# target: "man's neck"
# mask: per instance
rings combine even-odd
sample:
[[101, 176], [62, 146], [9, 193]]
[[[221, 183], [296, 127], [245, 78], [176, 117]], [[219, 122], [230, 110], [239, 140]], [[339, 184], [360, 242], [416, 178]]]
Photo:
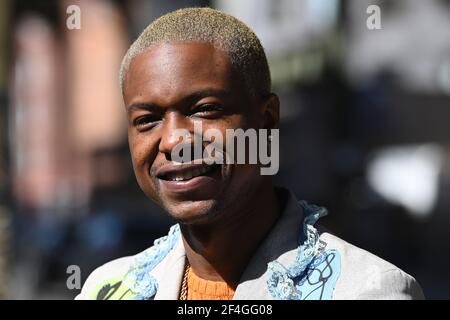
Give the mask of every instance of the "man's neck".
[[201, 278], [216, 281], [225, 281], [232, 287], [236, 287], [251, 258], [278, 218], [279, 208], [274, 188], [271, 184], [263, 187], [253, 195], [254, 199], [247, 199], [246, 203], [236, 214], [222, 214], [227, 219], [210, 224], [196, 225], [181, 225], [181, 229], [187, 258], [195, 274]]

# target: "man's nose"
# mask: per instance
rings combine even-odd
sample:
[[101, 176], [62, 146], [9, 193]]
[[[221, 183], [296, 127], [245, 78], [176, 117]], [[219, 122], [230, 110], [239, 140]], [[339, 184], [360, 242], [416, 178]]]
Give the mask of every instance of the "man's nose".
[[171, 152], [182, 140], [181, 136], [185, 136], [184, 139], [184, 144], [188, 139], [192, 139], [192, 126], [190, 122], [186, 117], [181, 114], [173, 112], [175, 113], [166, 114], [166, 115], [162, 125], [161, 132], [161, 137], [159, 145], [159, 152], [164, 153], [167, 159], [171, 160]]

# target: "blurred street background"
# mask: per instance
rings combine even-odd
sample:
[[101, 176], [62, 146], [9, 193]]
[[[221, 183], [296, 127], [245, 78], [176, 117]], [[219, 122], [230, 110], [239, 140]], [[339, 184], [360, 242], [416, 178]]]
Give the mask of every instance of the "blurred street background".
[[[42, 0], [38, 1], [2, 0], [0, 4], [0, 299], [71, 299], [80, 291], [67, 289], [67, 266], [80, 265], [83, 282], [94, 268], [114, 258], [134, 254], [150, 246], [155, 238], [162, 236], [173, 222], [139, 190], [133, 174], [126, 136], [126, 122], [118, 81], [119, 64], [129, 45], [152, 20], [178, 7], [211, 6], [236, 16], [252, 27], [261, 40], [270, 61], [274, 90], [281, 98], [281, 163], [276, 182], [292, 189], [298, 198], [328, 207], [330, 214], [322, 223], [345, 240], [372, 252], [412, 274], [420, 282], [428, 299], [450, 299], [450, 0], [145, 0]], [[81, 29], [67, 28], [67, 8], [72, 5], [80, 7]], [[369, 29], [367, 21], [372, 15], [366, 11], [370, 5], [379, 5], [381, 29]]]

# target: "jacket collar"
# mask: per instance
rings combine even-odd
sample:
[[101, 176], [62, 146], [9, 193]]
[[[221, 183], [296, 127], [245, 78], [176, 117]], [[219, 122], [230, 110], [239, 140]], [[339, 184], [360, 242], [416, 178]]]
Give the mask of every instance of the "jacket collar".
[[279, 218], [251, 259], [249, 264], [243, 274], [237, 288], [233, 299], [240, 300], [256, 300], [273, 299], [269, 292], [267, 287], [268, 271], [268, 264], [273, 261], [276, 261], [282, 265], [286, 266], [292, 264], [296, 257], [298, 245], [298, 235], [302, 225], [303, 217], [303, 211], [296, 198], [291, 191], [286, 191], [288, 195], [287, 201], [283, 210]]
[[182, 237], [180, 236], [175, 246], [169, 253], [166, 258], [149, 273], [157, 279], [158, 287], [154, 300], [177, 300], [179, 296], [181, 284], [184, 273], [186, 258]]

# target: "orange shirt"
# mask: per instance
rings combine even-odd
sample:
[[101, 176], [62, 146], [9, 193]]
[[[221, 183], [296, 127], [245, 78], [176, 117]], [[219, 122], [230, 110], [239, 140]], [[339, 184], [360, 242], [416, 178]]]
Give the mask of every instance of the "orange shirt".
[[234, 289], [228, 286], [227, 282], [206, 280], [199, 277], [192, 271], [192, 268], [189, 268], [187, 281], [188, 285], [187, 294], [187, 300], [232, 300], [234, 293]]

